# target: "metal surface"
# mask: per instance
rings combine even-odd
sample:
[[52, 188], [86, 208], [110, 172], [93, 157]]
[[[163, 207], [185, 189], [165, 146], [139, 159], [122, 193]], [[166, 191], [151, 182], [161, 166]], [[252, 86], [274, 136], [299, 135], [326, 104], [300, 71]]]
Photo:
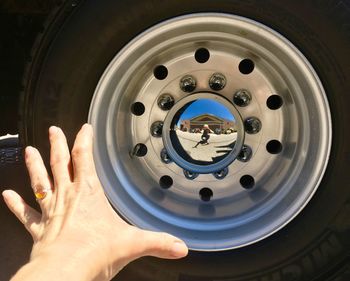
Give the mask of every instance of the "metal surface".
[[[94, 155], [99, 176], [111, 203], [126, 220], [142, 228], [169, 232], [184, 239], [191, 249], [202, 251], [218, 251], [241, 247], [261, 240], [277, 231], [293, 219], [307, 204], [317, 189], [327, 165], [332, 137], [330, 111], [323, 88], [315, 72], [304, 56], [286, 39], [271, 29], [257, 22], [237, 16], [210, 13], [188, 15], [163, 22], [143, 32], [118, 53], [104, 73], [97, 87], [90, 108], [89, 121], [95, 128], [95, 139]], [[166, 120], [168, 112], [158, 107], [158, 98], [164, 94], [171, 94], [176, 104], [194, 93], [211, 91], [208, 81], [214, 72], [226, 76], [226, 85], [219, 93], [222, 98], [232, 102], [234, 94], [241, 89], [246, 89], [252, 95], [248, 106], [238, 108], [243, 120], [253, 116], [261, 120], [262, 128], [257, 134], [245, 134], [244, 144], [252, 149], [251, 159], [247, 162], [233, 161], [228, 167], [229, 172], [225, 178], [218, 180], [211, 174], [201, 174], [192, 181], [186, 178], [181, 167], [174, 162], [166, 164], [161, 160], [161, 152], [164, 147], [163, 139], [150, 136], [150, 127], [154, 122]], [[196, 88], [191, 91], [181, 91], [181, 79], [189, 75], [196, 79]], [[284, 103], [277, 109], [270, 109], [265, 102], [272, 95], [279, 95]], [[283, 148], [278, 154], [270, 154], [265, 147], [272, 140], [278, 140]], [[147, 147], [147, 154], [141, 157], [131, 157], [130, 152], [140, 143]], [[133, 114], [130, 109], [134, 102], [141, 102], [146, 109], [139, 115]], [[160, 64], [164, 67], [157, 73]]]

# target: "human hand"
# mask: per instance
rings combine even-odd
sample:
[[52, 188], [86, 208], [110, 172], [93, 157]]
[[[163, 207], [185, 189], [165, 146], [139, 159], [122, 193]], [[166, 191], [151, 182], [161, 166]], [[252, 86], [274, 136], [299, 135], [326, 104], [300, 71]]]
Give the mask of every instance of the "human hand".
[[41, 213], [28, 206], [16, 192], [9, 190], [3, 191], [3, 196], [8, 207], [24, 225], [33, 237], [34, 242], [29, 263], [25, 266], [15, 275], [14, 280], [58, 280], [109, 280], [123, 268], [129, 262], [143, 256], [151, 256], [170, 259], [180, 258], [187, 255], [188, 249], [182, 241], [168, 234], [141, 230], [128, 224], [118, 216], [109, 203], [105, 195], [95, 170], [92, 151], [93, 145], [93, 131], [90, 125], [85, 124], [78, 133], [70, 156], [65, 136], [61, 129], [54, 127], [49, 128], [49, 137], [51, 146], [50, 157], [50, 163], [53, 179], [49, 177], [39, 151], [32, 147], [27, 147], [25, 151], [25, 160], [33, 189], [40, 190], [49, 189], [45, 198], [38, 200], [41, 209]]

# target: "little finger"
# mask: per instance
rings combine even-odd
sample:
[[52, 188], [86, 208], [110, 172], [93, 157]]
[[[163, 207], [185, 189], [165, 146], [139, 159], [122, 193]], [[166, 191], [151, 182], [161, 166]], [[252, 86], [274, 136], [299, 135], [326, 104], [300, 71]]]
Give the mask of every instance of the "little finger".
[[39, 227], [41, 220], [41, 215], [35, 210], [25, 203], [25, 201], [21, 198], [19, 194], [11, 190], [6, 190], [2, 193], [6, 204], [11, 211], [22, 223], [28, 231], [32, 236], [34, 241], [36, 241], [39, 235], [39, 231], [40, 227]]

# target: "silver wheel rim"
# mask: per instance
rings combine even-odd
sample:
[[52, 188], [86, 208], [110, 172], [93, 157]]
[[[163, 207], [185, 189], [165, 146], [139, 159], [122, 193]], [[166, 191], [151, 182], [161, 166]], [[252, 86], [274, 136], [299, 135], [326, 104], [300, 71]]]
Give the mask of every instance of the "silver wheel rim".
[[[326, 95], [316, 73], [305, 57], [284, 37], [258, 22], [232, 15], [211, 13], [202, 13], [178, 17], [159, 24], [143, 32], [120, 51], [112, 61], [101, 78], [90, 106], [89, 119], [95, 130], [94, 155], [98, 174], [110, 202], [127, 221], [144, 229], [169, 232], [185, 240], [190, 249], [201, 251], [218, 251], [242, 247], [264, 239], [288, 224], [307, 204], [317, 189], [327, 165], [331, 143], [331, 118]], [[243, 161], [236, 160], [228, 165], [223, 178], [219, 179], [211, 174], [200, 174], [190, 178], [185, 176], [182, 168], [174, 162], [165, 163], [160, 156], [164, 147], [163, 138], [155, 138], [149, 133], [153, 122], [165, 120], [168, 112], [159, 108], [157, 101], [162, 94], [171, 94], [176, 103], [194, 93], [212, 91], [208, 85], [208, 78], [214, 73], [223, 73], [228, 80], [225, 88], [215, 93], [232, 102], [235, 93], [245, 88], [252, 95], [248, 106], [235, 106], [244, 120], [254, 117], [261, 121], [261, 129], [255, 134], [245, 134], [244, 145], [251, 149], [251, 156]], [[179, 81], [186, 75], [191, 75], [197, 79], [198, 85], [192, 93], [184, 93], [179, 86]], [[209, 50], [210, 58], [204, 64], [195, 60], [195, 53], [200, 47]], [[244, 74], [239, 67], [243, 59], [249, 59], [255, 63], [252, 73]], [[169, 70], [165, 79], [157, 79], [153, 71], [159, 65], [165, 66]], [[280, 97], [283, 103], [276, 108], [267, 106], [269, 98], [274, 95]], [[135, 157], [135, 149], [139, 143], [147, 146], [147, 154], [141, 157]], [[132, 114], [131, 107], [137, 101], [144, 105], [144, 114]], [[208, 200], [201, 199], [202, 190], [213, 192]], [[169, 186], [164, 187], [160, 182], [163, 176], [170, 178]]]

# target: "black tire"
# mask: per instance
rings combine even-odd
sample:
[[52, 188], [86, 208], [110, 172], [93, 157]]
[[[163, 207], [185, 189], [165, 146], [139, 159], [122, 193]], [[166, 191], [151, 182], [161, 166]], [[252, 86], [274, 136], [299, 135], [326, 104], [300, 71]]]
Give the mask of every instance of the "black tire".
[[347, 126], [350, 120], [350, 110], [346, 109], [350, 102], [350, 55], [350, 1], [343, 1], [243, 0], [181, 0], [157, 1], [131, 0], [127, 1], [103, 0], [97, 1], [88, 0], [77, 3], [67, 2], [61, 7], [36, 47], [32, 64], [26, 78], [26, 86], [20, 109], [22, 117], [21, 136], [24, 142], [38, 147], [47, 156], [48, 149], [47, 130], [50, 125], [59, 125], [66, 132], [71, 145], [78, 128], [86, 122], [91, 99], [96, 86], [107, 65], [119, 50], [140, 32], [166, 19], [194, 12], [224, 12], [242, 16], [261, 22], [282, 34], [301, 50], [316, 70], [326, 91], [331, 108], [333, 127], [333, 145], [326, 173], [316, 194], [301, 214], [285, 227], [272, 236], [258, 243], [240, 249], [218, 253], [205, 253], [191, 252], [187, 258], [179, 261], [168, 261], [145, 258], [131, 264], [122, 271], [115, 280], [166, 281], [272, 281], [350, 280], [347, 259], [350, 247], [350, 223], [349, 219], [350, 203], [350, 179], [349, 175], [350, 153], [350, 131]]

